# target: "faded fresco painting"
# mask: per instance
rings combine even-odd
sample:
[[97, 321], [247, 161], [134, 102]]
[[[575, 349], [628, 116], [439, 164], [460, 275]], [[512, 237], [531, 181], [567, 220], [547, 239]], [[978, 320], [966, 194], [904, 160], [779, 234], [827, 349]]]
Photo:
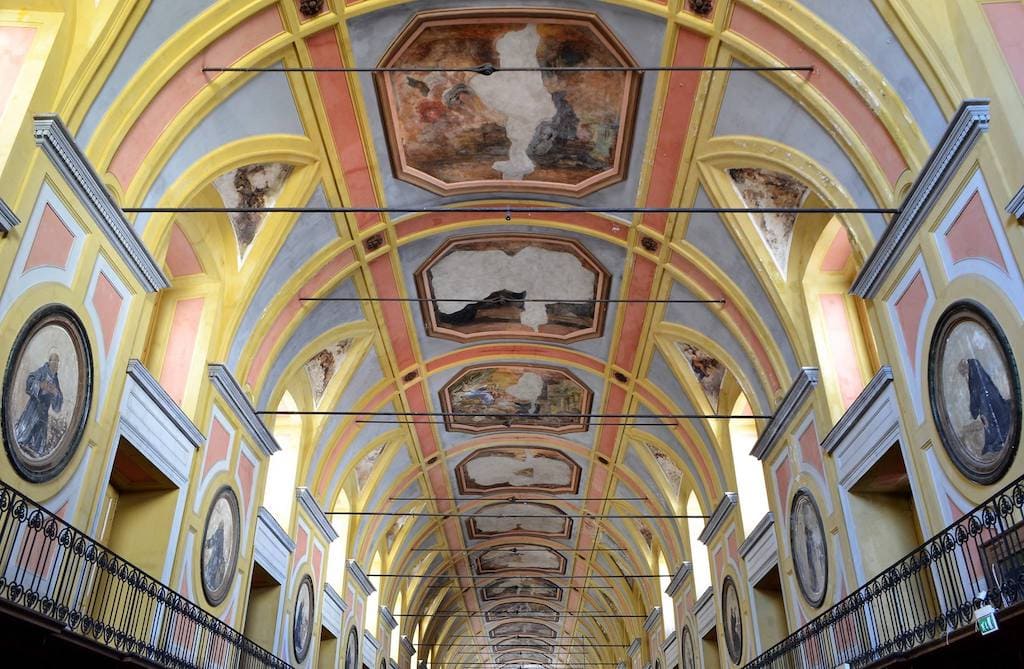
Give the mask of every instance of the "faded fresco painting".
[[522, 597], [529, 597], [554, 600], [561, 600], [562, 594], [562, 588], [550, 580], [536, 577], [506, 577], [490, 581], [480, 589], [482, 601], [491, 601], [503, 599]]
[[[802, 183], [789, 175], [769, 170], [757, 168], [739, 168], [727, 170], [741, 198], [749, 208], [796, 208], [801, 206], [808, 193], [808, 188]], [[749, 214], [783, 277], [787, 277], [789, 256], [796, 217], [795, 213], [762, 213], [756, 212]]]
[[575, 493], [578, 489], [582, 469], [567, 456], [557, 450], [546, 448], [492, 447], [476, 450], [458, 464], [455, 471], [459, 490], [462, 494], [482, 494], [497, 490], [540, 490], [551, 493]]
[[214, 497], [207, 516], [201, 546], [201, 581], [204, 592], [211, 605], [217, 606], [224, 600], [230, 588], [238, 557], [240, 538], [240, 516], [237, 498], [231, 487], [223, 487]]
[[312, 580], [310, 576], [306, 574], [301, 581], [295, 601], [292, 622], [292, 640], [295, 657], [298, 663], [303, 663], [308, 653], [312, 636], [313, 608], [314, 600]]
[[824, 599], [828, 581], [828, 561], [826, 535], [818, 507], [812, 495], [807, 490], [799, 490], [793, 499], [789, 522], [790, 546], [797, 581], [803, 595], [812, 606], [817, 607], [821, 605]]
[[590, 420], [583, 415], [589, 413], [592, 400], [592, 392], [576, 377], [564, 369], [537, 365], [525, 366], [472, 366], [463, 370], [441, 390], [440, 400], [445, 416], [447, 430], [461, 432], [489, 432], [510, 428], [561, 433], [587, 431]]
[[[378, 65], [396, 68], [447, 68], [443, 71], [377, 73], [375, 80], [395, 176], [441, 194], [508, 190], [583, 195], [625, 177], [641, 77], [639, 72], [609, 71], [503, 71], [499, 68], [634, 67], [633, 58], [595, 14], [560, 10], [508, 8], [435, 11], [418, 14], [402, 32]], [[500, 69], [491, 73], [467, 70], [488, 64]]]
[[473, 539], [482, 539], [514, 534], [526, 534], [559, 538], [566, 538], [571, 534], [572, 520], [560, 509], [554, 506], [545, 504], [512, 502], [503, 502], [482, 507], [477, 514], [466, 521], [468, 534]]
[[552, 663], [552, 657], [539, 652], [533, 651], [518, 650], [514, 652], [510, 652], [497, 656], [496, 661], [499, 665], [508, 665], [521, 667], [521, 669], [540, 669], [535, 665], [546, 666]]
[[941, 317], [933, 336], [929, 365], [930, 392], [933, 415], [945, 450], [964, 475], [980, 483], [993, 483], [1005, 473], [1015, 455], [1021, 428], [1021, 401], [1019, 377], [1010, 347], [1003, 332], [982, 306], [966, 301], [952, 305]]
[[520, 648], [547, 653], [551, 653], [555, 650], [551, 643], [541, 639], [527, 637], [519, 639], [511, 639], [497, 642], [492, 645], [496, 653], [500, 652], [513, 650]]
[[476, 572], [482, 574], [518, 570], [529, 570], [558, 573], [563, 573], [566, 566], [566, 558], [555, 550], [544, 547], [533, 547], [520, 549], [516, 546], [502, 546], [487, 550], [476, 557]]
[[531, 636], [545, 638], [554, 638], [558, 635], [556, 630], [544, 624], [533, 622], [512, 622], [499, 625], [490, 631], [490, 637], [495, 638], [506, 636]]
[[727, 368], [720, 361], [698, 347], [687, 342], [680, 342], [676, 345], [689, 366], [713, 410], [718, 410], [719, 399]]
[[[263, 163], [246, 165], [225, 173], [213, 181], [213, 185], [226, 208], [255, 209], [274, 206], [292, 169], [291, 165], [279, 163]], [[249, 211], [227, 213], [234, 233], [238, 249], [238, 266], [242, 265], [254, 240], [268, 214], [264, 212]]]
[[429, 335], [463, 341], [493, 338], [516, 338], [573, 341], [600, 336], [603, 331], [606, 314], [606, 303], [593, 301], [607, 299], [611, 274], [577, 241], [539, 235], [508, 235], [503, 234], [453, 238], [446, 241], [415, 273], [419, 296], [427, 301], [421, 303], [426, 328]]
[[3, 440], [8, 457], [19, 475], [30, 481], [41, 482], [54, 478], [65, 468], [79, 446], [91, 403], [92, 381], [92, 359], [86, 332], [75, 314], [62, 305], [50, 305], [37, 311], [20, 331], [13, 345], [4, 377], [2, 418]]
[[491, 622], [514, 618], [533, 618], [557, 622], [559, 618], [559, 612], [547, 605], [528, 601], [519, 601], [500, 604], [488, 610], [485, 614], [485, 621]]
[[343, 339], [323, 349], [310, 358], [304, 365], [314, 402], [314, 406], [319, 407], [328, 386], [350, 350], [352, 343], [352, 339]]
[[731, 576], [726, 576], [723, 582], [722, 591], [722, 620], [724, 624], [724, 634], [728, 655], [734, 664], [740, 664], [743, 652], [743, 633], [742, 618], [737, 589], [734, 581]]

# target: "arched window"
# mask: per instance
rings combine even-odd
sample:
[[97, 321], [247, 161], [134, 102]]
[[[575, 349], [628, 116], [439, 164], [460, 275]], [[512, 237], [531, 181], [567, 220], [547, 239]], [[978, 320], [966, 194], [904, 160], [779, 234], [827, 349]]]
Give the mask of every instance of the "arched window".
[[[302, 417], [295, 415], [278, 415], [274, 423], [273, 434], [281, 449], [270, 457], [266, 484], [262, 503], [286, 531], [289, 529], [292, 514], [302, 428]], [[285, 392], [278, 406], [279, 411], [297, 411], [297, 404], [290, 393]]]
[[663, 554], [659, 556], [658, 564], [660, 577], [662, 619], [665, 637], [667, 638], [675, 629], [675, 616], [674, 603], [671, 597], [666, 592], [669, 585], [672, 579], [672, 576]]
[[398, 627], [391, 631], [390, 646], [390, 657], [397, 662], [399, 657], [401, 630], [401, 616], [404, 606], [404, 599], [403, 595], [400, 591], [396, 598], [395, 606], [392, 612], [395, 616], [399, 623]]
[[[370, 632], [375, 638], [379, 639], [378, 632], [380, 612], [379, 609], [380, 584], [378, 583], [376, 588], [367, 598], [364, 616], [364, 629]], [[373, 559], [369, 573], [382, 573], [381, 567], [382, 563], [380, 553], [376, 553]]]
[[[337, 591], [341, 592], [348, 555], [348, 547], [347, 543], [349, 524], [349, 515], [330, 515], [330, 522], [338, 536], [330, 545], [328, 551], [328, 563], [326, 575], [327, 580]], [[348, 495], [343, 491], [335, 505], [335, 511], [346, 512], [350, 510]]]
[[690, 557], [695, 591], [699, 597], [711, 585], [710, 564], [706, 546], [700, 542], [699, 537], [705, 526], [705, 521], [697, 516], [705, 515], [695, 493], [691, 491], [687, 501], [686, 514], [693, 517], [687, 519], [688, 534], [690, 546]]
[[[766, 514], [769, 510], [767, 493], [762, 465], [758, 459], [750, 454], [757, 437], [757, 429], [754, 419], [744, 418], [729, 420], [729, 436], [736, 479], [736, 485], [744, 534], [748, 534]], [[745, 395], [741, 393], [733, 406], [732, 415], [751, 415], [751, 408]]]

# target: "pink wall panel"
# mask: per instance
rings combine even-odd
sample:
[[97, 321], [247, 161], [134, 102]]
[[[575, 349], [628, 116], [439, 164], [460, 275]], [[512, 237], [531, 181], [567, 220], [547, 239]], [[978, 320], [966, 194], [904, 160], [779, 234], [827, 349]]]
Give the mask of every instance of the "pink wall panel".
[[29, 50], [36, 32], [36, 28], [25, 26], [0, 26], [0, 117], [4, 113]]
[[111, 281], [104, 273], [100, 272], [97, 279], [95, 290], [92, 297], [92, 302], [99, 319], [106, 351], [110, 352], [117, 324], [124, 298], [116, 289]]
[[170, 238], [166, 258], [167, 265], [173, 277], [179, 277], [203, 273], [203, 267], [198, 259], [192, 246], [177, 224], [172, 224]]
[[44, 208], [35, 236], [23, 269], [23, 273], [38, 267], [52, 267], [66, 269], [75, 235], [71, 231], [63, 222], [48, 203]]
[[224, 461], [227, 457], [230, 445], [230, 436], [227, 430], [218, 419], [214, 418], [212, 424], [202, 469], [202, 476], [204, 476], [218, 463]]
[[1024, 4], [1016, 0], [1011, 2], [1001, 2], [989, 3], [982, 5], [984, 11], [996, 37], [996, 41], [1001, 49], [1015, 79], [1020, 92], [1024, 95]]
[[160, 383], [176, 403], [181, 404], [184, 398], [185, 389], [193, 359], [205, 298], [198, 297], [180, 300], [175, 307], [168, 344], [161, 367]]
[[850, 321], [844, 294], [821, 294], [819, 298], [824, 318], [831, 356], [830, 366], [838, 378], [841, 397], [844, 407], [849, 407], [863, 389], [864, 383], [859, 366]]
[[918, 273], [895, 303], [895, 309], [897, 313], [907, 355], [913, 367], [917, 367], [918, 362], [916, 358], [916, 345], [919, 329], [928, 297], [928, 292], [922, 275]]
[[837, 272], [842, 270], [848, 261], [852, 253], [852, 249], [849, 237], [845, 229], [840, 228], [837, 232], [825, 254], [821, 266], [822, 271], [831, 272]]
[[969, 258], [977, 258], [990, 261], [1005, 272], [1006, 268], [999, 246], [987, 215], [979, 193], [975, 192], [946, 233], [945, 238], [949, 248], [951, 257], [954, 263]]

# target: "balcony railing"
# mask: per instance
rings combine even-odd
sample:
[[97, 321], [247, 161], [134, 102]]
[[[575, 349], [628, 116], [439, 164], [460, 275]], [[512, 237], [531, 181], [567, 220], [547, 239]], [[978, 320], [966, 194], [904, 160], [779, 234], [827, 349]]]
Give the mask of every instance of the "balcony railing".
[[76, 529], [20, 493], [0, 482], [0, 598], [51, 618], [69, 630], [119, 652], [172, 668], [259, 668], [285, 669], [290, 665]]
[[802, 669], [833, 668], [847, 662], [852, 668], [863, 667], [898, 654], [903, 654], [974, 624], [974, 611], [987, 604], [998, 610], [1020, 603], [1024, 594], [1024, 476], [1015, 481], [808, 624], [745, 666], [749, 669], [771, 668]]

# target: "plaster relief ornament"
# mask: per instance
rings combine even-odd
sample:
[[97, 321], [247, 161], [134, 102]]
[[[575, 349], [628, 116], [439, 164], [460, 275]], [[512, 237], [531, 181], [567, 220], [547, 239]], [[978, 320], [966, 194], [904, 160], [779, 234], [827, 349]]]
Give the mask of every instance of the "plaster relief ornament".
[[505, 365], [499, 366], [478, 365], [464, 369], [440, 391], [440, 398], [448, 431], [467, 432], [490, 432], [511, 428], [561, 433], [586, 431], [589, 427], [589, 419], [584, 415], [590, 412], [592, 393], [579, 379], [564, 369], [538, 365], [522, 366]]
[[310, 385], [315, 407], [319, 407], [321, 401], [330, 382], [335, 375], [350, 349], [352, 344], [352, 339], [343, 339], [323, 349], [309, 359], [304, 366]]
[[606, 71], [504, 70], [500, 68], [623, 67], [636, 63], [596, 14], [540, 8], [464, 9], [418, 13], [392, 44], [378, 66], [396, 68], [452, 68], [443, 72], [382, 72], [374, 75], [395, 176], [440, 194], [492, 191], [526, 191], [581, 196], [625, 178], [640, 83], [640, 72]]
[[801, 489], [796, 494], [792, 502], [789, 523], [790, 547], [797, 582], [805, 599], [815, 608], [820, 607], [824, 599], [828, 581], [828, 566], [827, 539], [818, 507], [813, 497], [807, 490]]
[[[222, 175], [214, 180], [213, 184], [220, 196], [226, 208], [258, 208], [274, 206], [287, 178], [292, 172], [292, 166], [280, 163], [266, 163], [243, 166]], [[249, 249], [267, 216], [266, 212], [236, 212], [228, 214], [238, 247], [238, 266], [242, 265]]]
[[90, 410], [93, 373], [91, 351], [86, 332], [79, 318], [69, 309], [61, 305], [47, 305], [33, 313], [15, 338], [7, 363], [4, 376], [1, 420], [4, 446], [11, 464], [22, 478], [37, 483], [53, 479], [63, 471], [79, 447]]
[[705, 395], [712, 409], [717, 411], [721, 390], [727, 369], [720, 361], [698, 347], [687, 342], [678, 342], [677, 347], [684, 357]]
[[361, 665], [361, 659], [359, 653], [359, 633], [356, 627], [352, 626], [348, 635], [345, 652], [344, 661], [344, 669], [358, 669]]
[[[796, 179], [785, 174], [758, 168], [736, 168], [727, 171], [742, 200], [749, 208], [795, 208], [801, 206], [808, 193], [808, 188]], [[796, 215], [791, 213], [758, 213], [754, 212], [749, 214], [755, 223], [759, 233], [770, 252], [781, 274], [785, 279], [788, 269], [788, 261]]]
[[723, 582], [721, 613], [727, 650], [732, 663], [737, 665], [741, 663], [743, 651], [743, 631], [742, 618], [737, 589], [734, 581], [731, 576], [726, 576]]
[[500, 234], [450, 238], [416, 272], [418, 294], [426, 300], [421, 305], [428, 335], [463, 341], [494, 338], [546, 339], [565, 342], [597, 337], [603, 332], [607, 303], [593, 301], [607, 299], [611, 274], [577, 241], [548, 236]]
[[292, 622], [292, 647], [297, 662], [301, 664], [305, 660], [311, 645], [314, 599], [312, 578], [305, 574], [299, 586], [295, 601]]
[[200, 551], [201, 582], [205, 596], [211, 605], [217, 606], [223, 602], [229, 590], [237, 564], [240, 539], [240, 517], [237, 497], [231, 487], [225, 486], [218, 491], [212, 500], [206, 519]]
[[1008, 340], [992, 315], [981, 305], [971, 301], [961, 301], [950, 306], [939, 319], [932, 337], [928, 372], [931, 409], [941, 443], [952, 461], [965, 476], [981, 484], [995, 483], [1004, 475], [1014, 459], [1021, 433], [1021, 395], [1018, 371]]

